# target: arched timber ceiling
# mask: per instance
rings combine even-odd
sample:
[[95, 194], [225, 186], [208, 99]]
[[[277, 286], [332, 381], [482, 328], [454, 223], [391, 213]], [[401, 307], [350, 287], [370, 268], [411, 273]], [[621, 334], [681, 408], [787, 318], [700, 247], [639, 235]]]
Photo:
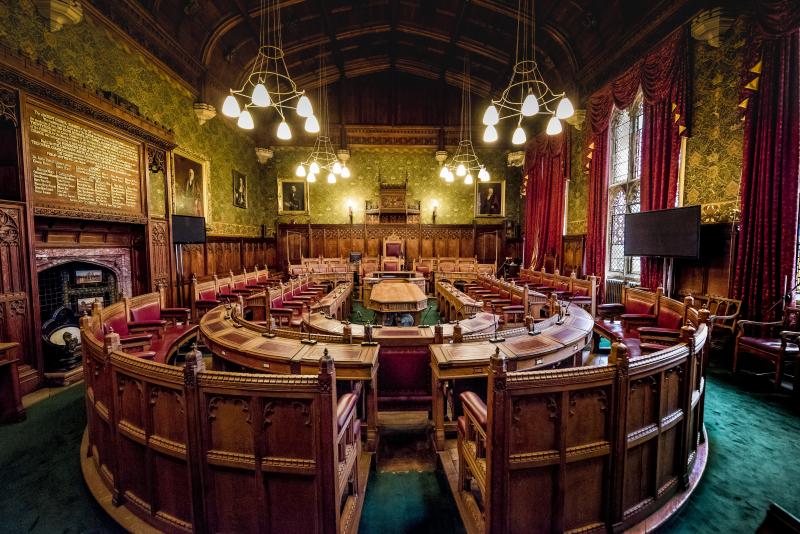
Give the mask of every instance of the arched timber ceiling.
[[[343, 77], [349, 80], [388, 71], [429, 79], [460, 87], [465, 56], [469, 59], [474, 94], [484, 98], [497, 93], [507, 83], [514, 60], [517, 0], [279, 0], [283, 39], [288, 69], [301, 89], [314, 89], [321, 80], [328, 85]], [[239, 87], [257, 52], [259, 20], [263, 3], [259, 0], [89, 0], [93, 7], [117, 23], [190, 83], [204, 100], [216, 105], [230, 87]], [[631, 54], [640, 53], [690, 17], [703, 1], [677, 0], [540, 0], [536, 2], [536, 57], [545, 78], [555, 91], [563, 90], [579, 100], [620, 69], [628, 65]], [[326, 66], [320, 78], [320, 57], [324, 58]], [[357, 87], [357, 82], [348, 82], [348, 87]]]

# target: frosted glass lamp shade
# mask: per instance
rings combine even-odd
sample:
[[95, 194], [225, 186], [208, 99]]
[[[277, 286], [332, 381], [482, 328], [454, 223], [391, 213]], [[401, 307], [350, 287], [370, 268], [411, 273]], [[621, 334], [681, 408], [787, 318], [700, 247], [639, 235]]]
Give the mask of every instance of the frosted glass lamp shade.
[[301, 164], [299, 165], [298, 165], [296, 169], [296, 173], [295, 173], [297, 177], [305, 177], [306, 175], [306, 171], [305, 167]]
[[489, 143], [497, 141], [498, 137], [497, 131], [494, 126], [488, 125], [485, 129], [483, 137], [483, 141]]
[[439, 174], [440, 178], [446, 178], [449, 172], [447, 167], [446, 166], [442, 166]]
[[539, 104], [537, 99], [533, 93], [529, 93], [524, 100], [521, 109], [521, 115], [528, 117], [535, 115], [539, 112]]
[[236, 118], [240, 116], [241, 112], [238, 102], [233, 95], [228, 95], [225, 99], [223, 103], [222, 109], [222, 113], [227, 116], [232, 118]]
[[330, 184], [335, 184], [336, 182], [336, 176], [332, 172], [328, 174], [327, 178], [327, 182]]
[[312, 174], [319, 174], [320, 170], [320, 168], [317, 162], [316, 161], [312, 161], [309, 168], [309, 172]]
[[464, 181], [465, 184], [469, 185], [474, 183], [474, 181], [473, 176], [469, 173], [468, 173], [465, 178]]
[[311, 133], [318, 133], [320, 130], [320, 126], [317, 119], [314, 115], [310, 115], [305, 121], [304, 128], [306, 132]]
[[281, 121], [277, 129], [277, 133], [276, 134], [279, 139], [284, 140], [290, 140], [292, 137], [291, 131], [289, 125], [285, 121]]
[[248, 110], [243, 110], [239, 116], [237, 123], [238, 126], [243, 129], [250, 130], [254, 128], [254, 123], [251, 115]]
[[306, 181], [310, 183], [312, 183], [316, 182], [316, 175], [312, 173], [309, 173], [306, 178]]
[[342, 178], [350, 178], [351, 174], [349, 168], [346, 166], [342, 166], [341, 175]]
[[342, 171], [342, 167], [340, 162], [336, 161], [333, 166], [332, 168], [332, 172], [337, 175], [340, 175]]
[[558, 118], [555, 116], [549, 120], [546, 130], [547, 135], [556, 135], [562, 132], [562, 127], [560, 122]]
[[263, 107], [268, 107], [270, 104], [270, 98], [267, 91], [266, 87], [261, 83], [257, 83], [254, 88], [251, 97], [251, 101], [254, 106]]
[[459, 164], [456, 169], [456, 175], [459, 176], [465, 176], [467, 173], [465, 166], [463, 164]]
[[313, 115], [313, 111], [311, 103], [307, 96], [303, 95], [298, 99], [296, 111], [299, 116], [308, 118]]
[[490, 104], [485, 111], [483, 118], [483, 124], [489, 126], [493, 126], [499, 123], [499, 114], [497, 108], [492, 104]]
[[574, 108], [571, 102], [568, 97], [563, 97], [560, 101], [557, 107], [555, 116], [559, 119], [566, 119], [570, 117], [574, 114]]
[[451, 183], [454, 181], [454, 175], [452, 171], [448, 170], [447, 176], [445, 178], [446, 182]]
[[526, 141], [526, 135], [524, 130], [519, 125], [515, 130], [513, 134], [512, 141], [513, 144], [518, 145], [524, 144]]
[[488, 181], [490, 178], [489, 172], [484, 168], [486, 167], [481, 167], [481, 168], [478, 174], [478, 177], [480, 181]]

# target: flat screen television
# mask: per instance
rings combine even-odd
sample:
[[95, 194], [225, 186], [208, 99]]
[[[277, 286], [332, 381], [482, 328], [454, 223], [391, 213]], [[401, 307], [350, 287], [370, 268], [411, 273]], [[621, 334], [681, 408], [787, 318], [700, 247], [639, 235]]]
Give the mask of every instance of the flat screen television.
[[172, 227], [173, 243], [177, 244], [206, 243], [205, 217], [201, 217], [174, 215], [172, 217]]
[[700, 205], [686, 207], [627, 214], [625, 220], [624, 252], [625, 256], [652, 256], [682, 258], [698, 258], [700, 251]]

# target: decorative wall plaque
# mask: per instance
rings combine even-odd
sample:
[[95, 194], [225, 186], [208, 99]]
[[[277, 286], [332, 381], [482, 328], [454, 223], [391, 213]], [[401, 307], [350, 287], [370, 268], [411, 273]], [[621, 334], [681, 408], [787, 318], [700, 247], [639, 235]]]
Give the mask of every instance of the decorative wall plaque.
[[109, 134], [82, 121], [75, 120], [50, 108], [28, 102], [27, 106], [29, 161], [34, 192], [33, 202], [36, 208], [44, 208], [58, 215], [86, 218], [129, 219], [143, 217], [142, 181], [141, 176], [141, 146], [134, 142]]

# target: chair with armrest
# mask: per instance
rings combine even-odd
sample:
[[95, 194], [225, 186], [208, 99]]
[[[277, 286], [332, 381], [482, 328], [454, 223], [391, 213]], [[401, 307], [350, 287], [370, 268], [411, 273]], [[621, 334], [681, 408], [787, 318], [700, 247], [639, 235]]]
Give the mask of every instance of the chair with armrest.
[[191, 285], [191, 304], [192, 318], [194, 322], [198, 322], [201, 317], [208, 311], [221, 304], [221, 300], [217, 298], [217, 285], [216, 280], [212, 279], [201, 282], [197, 280], [196, 276], [192, 274]]
[[128, 317], [128, 330], [132, 333], [150, 332], [162, 337], [166, 328], [180, 324], [189, 324], [192, 311], [188, 308], [170, 308], [164, 306], [165, 300], [164, 288], [160, 287], [158, 292], [145, 294], [134, 297], [128, 297], [124, 299]]
[[786, 362], [794, 362], [796, 366], [800, 336], [800, 308], [793, 306], [787, 306], [784, 310], [782, 320], [770, 322], [761, 322], [746, 320], [738, 320], [733, 361], [733, 373], [737, 372], [740, 355], [748, 354], [767, 361], [775, 365], [774, 388], [780, 388]]
[[130, 332], [129, 327], [126, 306], [122, 301], [103, 309], [96, 303], [92, 306], [93, 313], [101, 313], [103, 335], [115, 333], [119, 336], [119, 341], [121, 345], [121, 350], [125, 352], [149, 352], [154, 334], [150, 332]]
[[[621, 303], [611, 303], [598, 305], [598, 318], [595, 323], [604, 327], [608, 330], [620, 333], [623, 337], [631, 335], [636, 336], [636, 330], [641, 326], [651, 326], [657, 317], [659, 300], [663, 291], [660, 287], [654, 292], [645, 289], [623, 286]], [[617, 320], [621, 321], [621, 327], [614, 324]]]
[[686, 323], [686, 315], [688, 311], [693, 305], [693, 298], [689, 296], [685, 297], [682, 306], [676, 301], [663, 296], [659, 296], [658, 313], [654, 319], [641, 320], [642, 323], [651, 323], [637, 328], [638, 336], [642, 342], [660, 344], [667, 346], [677, 343], [681, 336], [681, 327]]

